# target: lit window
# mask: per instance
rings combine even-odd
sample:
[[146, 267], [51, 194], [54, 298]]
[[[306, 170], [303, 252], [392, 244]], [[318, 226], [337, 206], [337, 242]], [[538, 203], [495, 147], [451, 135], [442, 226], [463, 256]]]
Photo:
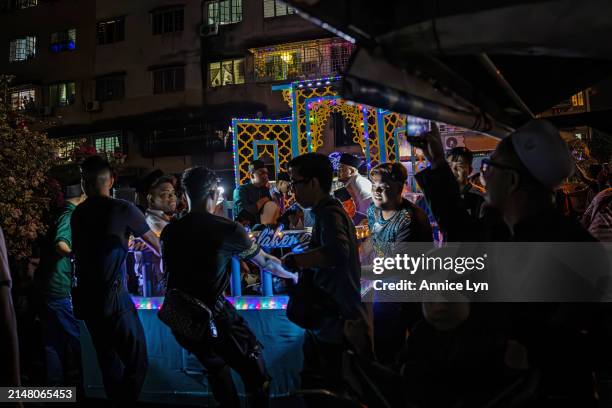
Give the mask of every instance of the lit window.
[[583, 92], [579, 92], [578, 94], [572, 96], [571, 99], [572, 106], [576, 107], [583, 106], [584, 106], [584, 99]]
[[74, 104], [76, 101], [76, 87], [75, 82], [61, 82], [49, 86], [49, 102], [50, 106], [66, 106]]
[[16, 0], [16, 8], [19, 9], [23, 9], [36, 6], [38, 5], [38, 0]]
[[34, 89], [25, 89], [22, 90], [11, 92], [11, 106], [13, 110], [26, 111], [32, 111], [36, 109], [36, 94]]
[[242, 84], [245, 82], [244, 71], [244, 59], [235, 59], [233, 60], [229, 60], [218, 62], [210, 63], [209, 66], [210, 83], [211, 87], [221, 86], [235, 84]]
[[184, 28], [184, 9], [182, 8], [175, 8], [152, 11], [152, 17], [153, 35], [166, 34], [164, 33], [181, 32]]
[[9, 62], [23, 61], [34, 58], [36, 55], [36, 36], [27, 36], [20, 38], [14, 39], [10, 41], [10, 45]]
[[184, 66], [177, 66], [173, 67], [169, 67], [157, 69], [153, 71], [153, 93], [156, 94], [183, 91], [185, 88], [185, 79]]
[[108, 135], [95, 137], [94, 141], [97, 153], [113, 153], [120, 150], [121, 148], [120, 142], [120, 138], [118, 134]]
[[255, 80], [260, 81], [280, 81], [321, 77], [341, 74], [353, 49], [353, 44], [337, 39], [310, 41], [255, 49], [251, 49], [254, 55]]
[[269, 18], [283, 16], [293, 14], [296, 12], [292, 7], [287, 6], [283, 1], [277, 0], [263, 0], [264, 14], [264, 18]]
[[96, 100], [101, 101], [116, 100], [120, 100], [124, 98], [125, 94], [125, 88], [124, 83], [125, 75], [113, 75], [96, 79], [96, 91], [95, 89]]
[[76, 29], [72, 29], [64, 30], [65, 31], [56, 32], [51, 34], [51, 44], [50, 48], [52, 53], [58, 53], [63, 51], [74, 50], [76, 47]]
[[83, 143], [83, 139], [64, 139], [62, 140], [58, 140], [58, 150], [57, 150], [59, 158], [64, 159], [71, 159], [74, 151], [79, 145]]
[[100, 45], [113, 43], [117, 42], [124, 41], [125, 37], [125, 19], [122, 17], [104, 21], [102, 21], [97, 23], [97, 43]]
[[221, 25], [237, 23], [242, 21], [242, 0], [222, 0], [218, 1], [212, 1], [205, 3], [207, 19], [207, 25]]

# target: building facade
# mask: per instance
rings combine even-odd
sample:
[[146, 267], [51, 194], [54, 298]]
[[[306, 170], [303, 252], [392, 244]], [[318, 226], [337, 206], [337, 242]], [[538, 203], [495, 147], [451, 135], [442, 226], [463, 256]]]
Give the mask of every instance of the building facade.
[[[284, 3], [277, 0], [186, 0], [178, 5], [171, 0], [131, 1], [110, 0], [98, 1], [60, 0], [6, 0], [1, 2], [0, 27], [0, 46], [5, 48], [5, 58], [0, 58], [0, 72], [14, 75], [10, 96], [13, 109], [21, 111], [30, 119], [29, 127], [44, 130], [61, 141], [60, 158], [69, 161], [75, 148], [83, 144], [92, 145], [112, 158], [120, 158], [123, 175], [138, 177], [156, 167], [168, 172], [178, 172], [192, 164], [206, 164], [221, 171], [232, 169], [230, 122], [232, 117], [290, 117], [290, 108], [280, 92], [272, 90], [273, 86], [293, 81], [339, 75], [346, 63], [354, 46], [303, 19]], [[332, 141], [328, 151], [337, 145], [355, 149], [351, 140]], [[328, 125], [329, 133], [335, 127], [342, 133], [343, 120], [334, 118]]]

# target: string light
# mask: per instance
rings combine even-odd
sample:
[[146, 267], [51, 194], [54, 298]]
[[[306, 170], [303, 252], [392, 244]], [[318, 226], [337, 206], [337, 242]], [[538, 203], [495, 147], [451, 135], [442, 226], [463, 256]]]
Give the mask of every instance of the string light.
[[[238, 310], [283, 310], [287, 308], [288, 296], [274, 296], [270, 297], [258, 296], [243, 296], [239, 297], [229, 297], [225, 298]], [[162, 297], [139, 297], [133, 296], [132, 299], [137, 310], [159, 310], [163, 304], [164, 298]]]

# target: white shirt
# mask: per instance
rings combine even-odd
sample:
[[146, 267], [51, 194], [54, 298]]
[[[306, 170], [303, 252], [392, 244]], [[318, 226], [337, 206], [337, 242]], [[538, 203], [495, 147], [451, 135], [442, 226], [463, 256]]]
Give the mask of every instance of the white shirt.
[[168, 218], [163, 211], [159, 210], [147, 209], [145, 213], [145, 219], [151, 230], [159, 237], [162, 231], [169, 222]]
[[366, 214], [369, 207], [372, 202], [372, 197], [371, 193], [372, 189], [372, 184], [369, 179], [359, 174], [355, 174], [346, 182], [345, 187], [355, 203], [357, 212]]

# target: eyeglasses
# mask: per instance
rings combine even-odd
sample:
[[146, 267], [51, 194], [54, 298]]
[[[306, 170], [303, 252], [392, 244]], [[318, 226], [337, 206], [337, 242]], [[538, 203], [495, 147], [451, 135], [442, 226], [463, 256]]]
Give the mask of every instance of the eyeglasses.
[[372, 191], [375, 192], [380, 190], [381, 191], [387, 191], [391, 189], [393, 187], [389, 184], [385, 183], [379, 183], [381, 184], [376, 183], [372, 183]]
[[311, 180], [311, 178], [303, 178], [305, 179], [295, 180], [290, 180], [289, 182], [289, 186], [292, 190], [296, 185], [307, 182]]

